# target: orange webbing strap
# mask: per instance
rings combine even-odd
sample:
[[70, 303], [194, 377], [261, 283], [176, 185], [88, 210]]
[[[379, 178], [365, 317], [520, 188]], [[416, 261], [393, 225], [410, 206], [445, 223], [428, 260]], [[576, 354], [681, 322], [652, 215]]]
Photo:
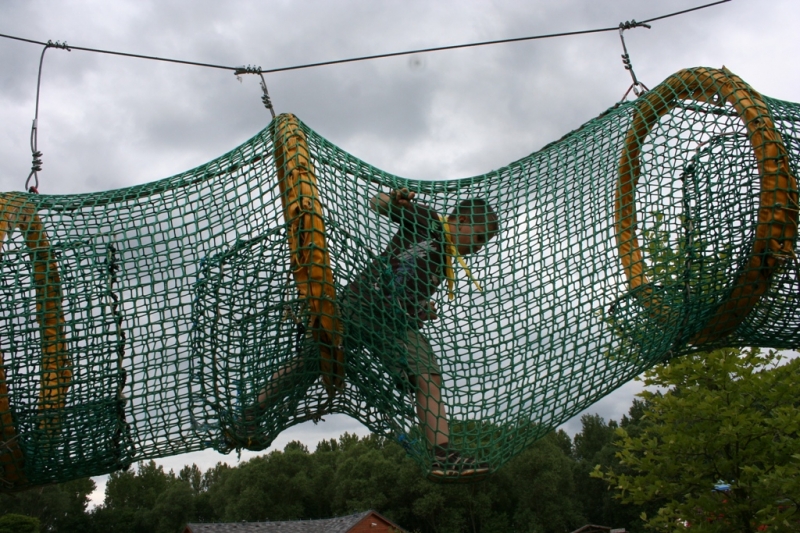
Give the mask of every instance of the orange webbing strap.
[[326, 237], [322, 206], [319, 199], [315, 171], [310, 159], [305, 135], [294, 115], [282, 114], [277, 117], [274, 133], [275, 151], [275, 160], [285, 219], [288, 226], [291, 267], [300, 298], [305, 299], [307, 304], [308, 328], [320, 348], [320, 368], [326, 389], [331, 396], [344, 385], [344, 354], [341, 348], [341, 325], [337, 310], [335, 288]]
[[[643, 258], [636, 232], [635, 190], [640, 176], [640, 151], [646, 137], [659, 118], [671, 110], [682, 100], [720, 103], [727, 101], [733, 106], [746, 128], [757, 162], [760, 178], [760, 202], [754, 243], [747, 266], [736, 281], [730, 297], [720, 305], [703, 330], [689, 341], [696, 345], [716, 341], [731, 333], [749, 313], [767, 289], [772, 272], [784, 261], [794, 256], [794, 244], [797, 233], [798, 199], [796, 179], [790, 171], [787, 151], [761, 95], [723, 66], [723, 70], [700, 68], [683, 70], [671, 76], [652, 91], [639, 98], [633, 122], [626, 139], [619, 163], [619, 179], [616, 193], [615, 212], [616, 237], [620, 258], [631, 290], [645, 286], [648, 280], [643, 270]], [[643, 303], [648, 306], [652, 291], [643, 290]]]
[[[65, 341], [61, 283], [56, 259], [34, 206], [24, 195], [9, 193], [0, 195], [0, 253], [7, 235], [16, 228], [22, 232], [28, 250], [33, 272], [33, 279], [36, 297], [36, 315], [40, 328], [42, 355], [40, 370], [41, 375], [38, 408], [42, 416], [38, 427], [53, 432], [59, 429], [59, 410], [64, 408], [67, 394], [72, 378], [72, 372]], [[22, 454], [17, 440], [18, 435], [14, 426], [8, 392], [8, 385], [2, 358], [0, 353], [0, 444], [0, 472], [6, 483], [20, 485], [25, 483], [22, 467]]]

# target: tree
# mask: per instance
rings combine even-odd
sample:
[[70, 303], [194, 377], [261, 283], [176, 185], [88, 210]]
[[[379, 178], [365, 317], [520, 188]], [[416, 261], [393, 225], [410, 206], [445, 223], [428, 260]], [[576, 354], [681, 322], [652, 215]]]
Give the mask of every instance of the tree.
[[6, 514], [0, 517], [0, 533], [40, 533], [40, 523], [38, 519], [33, 517], [17, 514]]
[[516, 498], [516, 506], [513, 516], [513, 530], [547, 533], [554, 533], [573, 530], [584, 523], [573, 477], [574, 462], [563, 452], [560, 435], [552, 432], [533, 444], [498, 473], [508, 476], [509, 491]]
[[[194, 507], [191, 479], [177, 478], [172, 471], [165, 473], [162, 467], [152, 461], [139, 463], [137, 472], [129, 471], [112, 473], [106, 486], [104, 504], [92, 512], [92, 520], [97, 531], [127, 533], [173, 533], [178, 531], [192, 515]], [[191, 468], [183, 474], [191, 477]]]
[[637, 436], [619, 428], [617, 441], [619, 462], [629, 471], [597, 468], [593, 475], [604, 478], [617, 490], [622, 501], [638, 504], [658, 503], [660, 507], [656, 514], [643, 517], [649, 529], [668, 532], [685, 530], [717, 532], [796, 531], [800, 528], [800, 413], [798, 395], [800, 384], [800, 358], [785, 363], [775, 352], [763, 354], [757, 350], [722, 349], [711, 352], [688, 355], [647, 372], [644, 379], [645, 385], [659, 388], [661, 392], [645, 391], [639, 395], [646, 401], [644, 416], [647, 423], [642, 425]]
[[290, 442], [286, 447], [284, 452], [274, 451], [264, 456], [256, 457], [227, 472], [221, 480], [209, 487], [209, 499], [217, 515], [224, 521], [276, 521], [315, 518], [323, 518], [318, 516], [309, 516], [306, 511], [312, 508], [316, 501], [326, 501], [325, 497], [316, 490], [320, 485], [315, 482], [314, 458], [302, 447]]
[[619, 424], [612, 419], [607, 423], [598, 414], [581, 416], [582, 430], [575, 435], [574, 453], [575, 463], [575, 484], [579, 489], [576, 494], [587, 522], [594, 524], [602, 524], [614, 527], [624, 527], [629, 531], [641, 531], [643, 527], [640, 517], [643, 512], [651, 514], [659, 508], [651, 504], [639, 505], [621, 502], [610, 489], [607, 482], [592, 475], [593, 471], [597, 469], [605, 470], [612, 469], [617, 473], [627, 474], [632, 471], [620, 463], [614, 441], [617, 428], [622, 427], [629, 436], [639, 436], [647, 422], [643, 420], [646, 403], [635, 398], [627, 415], [623, 415]]
[[0, 514], [13, 513], [30, 516], [37, 518], [42, 532], [55, 532], [64, 533], [77, 532], [86, 533], [89, 522], [89, 518], [86, 512], [90, 494], [95, 490], [95, 484], [89, 477], [60, 484], [33, 488], [19, 492], [4, 494], [0, 494]]
[[612, 442], [613, 436], [618, 424], [613, 420], [606, 423], [604, 419], [598, 414], [591, 415], [587, 414], [581, 417], [582, 430], [575, 435], [573, 448], [576, 459], [581, 460], [592, 461], [596, 455], [600, 453], [606, 445]]
[[607, 422], [598, 414], [590, 415], [586, 414], [581, 417], [582, 430], [575, 435], [574, 441], [575, 473], [575, 483], [581, 487], [577, 494], [582, 506], [582, 512], [588, 522], [593, 524], [620, 525], [617, 509], [622, 505], [611, 497], [606, 483], [601, 480], [590, 478], [591, 473], [597, 465], [608, 467], [614, 464], [614, 452], [613, 445], [614, 433], [619, 426], [614, 420]]

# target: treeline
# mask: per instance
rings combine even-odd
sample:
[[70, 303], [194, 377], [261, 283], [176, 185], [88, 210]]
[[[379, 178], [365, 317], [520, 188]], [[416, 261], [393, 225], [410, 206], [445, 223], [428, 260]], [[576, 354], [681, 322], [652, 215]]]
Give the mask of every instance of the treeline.
[[[445, 485], [426, 481], [417, 465], [396, 442], [375, 436], [361, 437], [344, 433], [338, 440], [321, 441], [312, 453], [300, 442], [289, 443], [283, 451], [276, 451], [232, 467], [222, 463], [204, 472], [195, 465], [185, 467], [179, 472], [165, 471], [153, 462], [140, 463], [134, 471], [112, 473], [107, 484], [103, 505], [87, 510], [88, 496], [95, 487], [90, 479], [0, 496], [0, 514], [15, 513], [39, 518], [42, 532], [119, 533], [175, 533], [188, 522], [289, 520], [328, 518], [373, 509], [410, 531], [431, 532], [485, 532], [528, 531], [564, 533], [590, 522], [635, 530], [641, 509], [621, 504], [608, 492], [606, 482], [589, 476], [595, 465], [615, 462], [612, 441], [617, 423], [595, 415], [582, 417], [582, 430], [572, 439], [563, 431], [554, 432], [537, 442], [482, 483]], [[621, 425], [631, 429], [637, 424], [642, 412], [642, 403], [634, 402], [630, 416], [623, 417]]]
[[563, 430], [548, 434], [480, 484], [444, 485], [428, 482], [398, 443], [375, 436], [360, 438], [351, 434], [319, 443], [313, 453], [299, 442], [231, 468], [223, 463], [202, 473], [195, 465], [167, 473], [153, 462], [139, 464], [135, 471], [111, 474], [102, 505], [87, 511], [88, 496], [95, 487], [90, 479], [0, 496], [0, 532], [175, 533], [187, 522], [288, 520], [330, 518], [373, 508], [409, 531], [440, 533], [481, 533], [506, 532], [566, 533], [587, 523], [626, 528], [629, 532], [664, 531], [796, 533], [800, 525], [800, 357], [787, 358], [770, 351], [725, 349], [683, 356], [644, 373], [646, 389], [619, 423], [596, 416], [583, 416], [581, 430], [572, 440]]

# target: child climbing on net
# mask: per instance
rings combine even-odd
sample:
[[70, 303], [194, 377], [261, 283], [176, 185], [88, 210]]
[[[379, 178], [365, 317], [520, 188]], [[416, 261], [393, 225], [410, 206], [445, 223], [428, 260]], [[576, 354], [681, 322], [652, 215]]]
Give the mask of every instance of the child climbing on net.
[[[463, 200], [446, 219], [429, 207], [415, 201], [415, 193], [403, 188], [387, 194], [381, 192], [370, 200], [370, 208], [398, 225], [398, 230], [382, 254], [377, 258], [345, 288], [339, 298], [340, 313], [344, 324], [343, 345], [346, 355], [365, 347], [373, 356], [379, 357], [391, 372], [406, 379], [414, 394], [416, 413], [435, 455], [431, 476], [472, 476], [486, 474], [489, 467], [450, 448], [447, 412], [441, 394], [442, 381], [441, 372], [429, 341], [420, 330], [425, 321], [437, 319], [435, 305], [431, 298], [444, 280], [448, 281], [450, 297], [453, 298], [453, 261], [459, 261], [467, 268], [461, 257], [476, 253], [499, 231], [498, 217], [483, 199]], [[274, 405], [281, 394], [297, 385], [298, 377], [304, 370], [314, 349], [301, 349], [298, 357], [277, 371], [258, 397], [258, 409], [263, 411]]]

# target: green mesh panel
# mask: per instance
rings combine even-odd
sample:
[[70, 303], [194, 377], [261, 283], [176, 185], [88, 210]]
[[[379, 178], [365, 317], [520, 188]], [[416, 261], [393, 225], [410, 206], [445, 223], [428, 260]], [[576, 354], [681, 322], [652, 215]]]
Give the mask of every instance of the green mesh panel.
[[[759, 212], [760, 174], [747, 131], [731, 104], [683, 101], [658, 120], [642, 146], [642, 174], [636, 189], [637, 228], [648, 283], [631, 291], [620, 261], [614, 226], [620, 159], [638, 102], [620, 104], [544, 149], [486, 175], [451, 181], [411, 181], [381, 171], [344, 152], [302, 124], [315, 170], [338, 299], [348, 294], [347, 285], [379, 258], [397, 227], [369, 208], [370, 197], [402, 186], [418, 193], [416, 200], [445, 215], [464, 198], [483, 198], [498, 212], [501, 231], [482, 251], [466, 258], [482, 293], [456, 265], [455, 300], [448, 300], [444, 282], [433, 298], [440, 318], [422, 326], [442, 371], [444, 401], [450, 423], [450, 446], [497, 469], [532, 442], [653, 365], [690, 351], [724, 345], [796, 348], [800, 339], [800, 272], [792, 253], [771, 272], [768, 288], [737, 327], [727, 336], [701, 345], [692, 342], [721, 305], [735, 296], [734, 283], [751, 259]], [[6, 490], [106, 473], [138, 461], [213, 447], [224, 452], [239, 447], [263, 448], [289, 426], [333, 412], [349, 414], [377, 433], [399, 439], [427, 473], [434, 458], [416, 416], [414, 400], [393, 357], [403, 358], [404, 310], [387, 305], [365, 325], [344, 324], [345, 333], [370, 331], [370, 339], [348, 339], [344, 388], [332, 397], [320, 378], [318, 352], [303, 331], [305, 307], [291, 274], [286, 229], [274, 161], [275, 121], [250, 141], [206, 165], [162, 181], [110, 192], [66, 196], [18, 195], [35, 206], [56, 257], [62, 285], [65, 342], [73, 376], [63, 409], [40, 409], [43, 328], [38, 324], [33, 262], [21, 231], [7, 236], [0, 264], [0, 341], [9, 409], [2, 446], [0, 472]], [[800, 105], [765, 98], [797, 176], [800, 157]], [[277, 371], [299, 360], [305, 361], [263, 411], [257, 399]], [[401, 346], [400, 355], [377, 354], [388, 346]], [[41, 422], [57, 410], [57, 427]], [[22, 455], [8, 452], [16, 444]]]

